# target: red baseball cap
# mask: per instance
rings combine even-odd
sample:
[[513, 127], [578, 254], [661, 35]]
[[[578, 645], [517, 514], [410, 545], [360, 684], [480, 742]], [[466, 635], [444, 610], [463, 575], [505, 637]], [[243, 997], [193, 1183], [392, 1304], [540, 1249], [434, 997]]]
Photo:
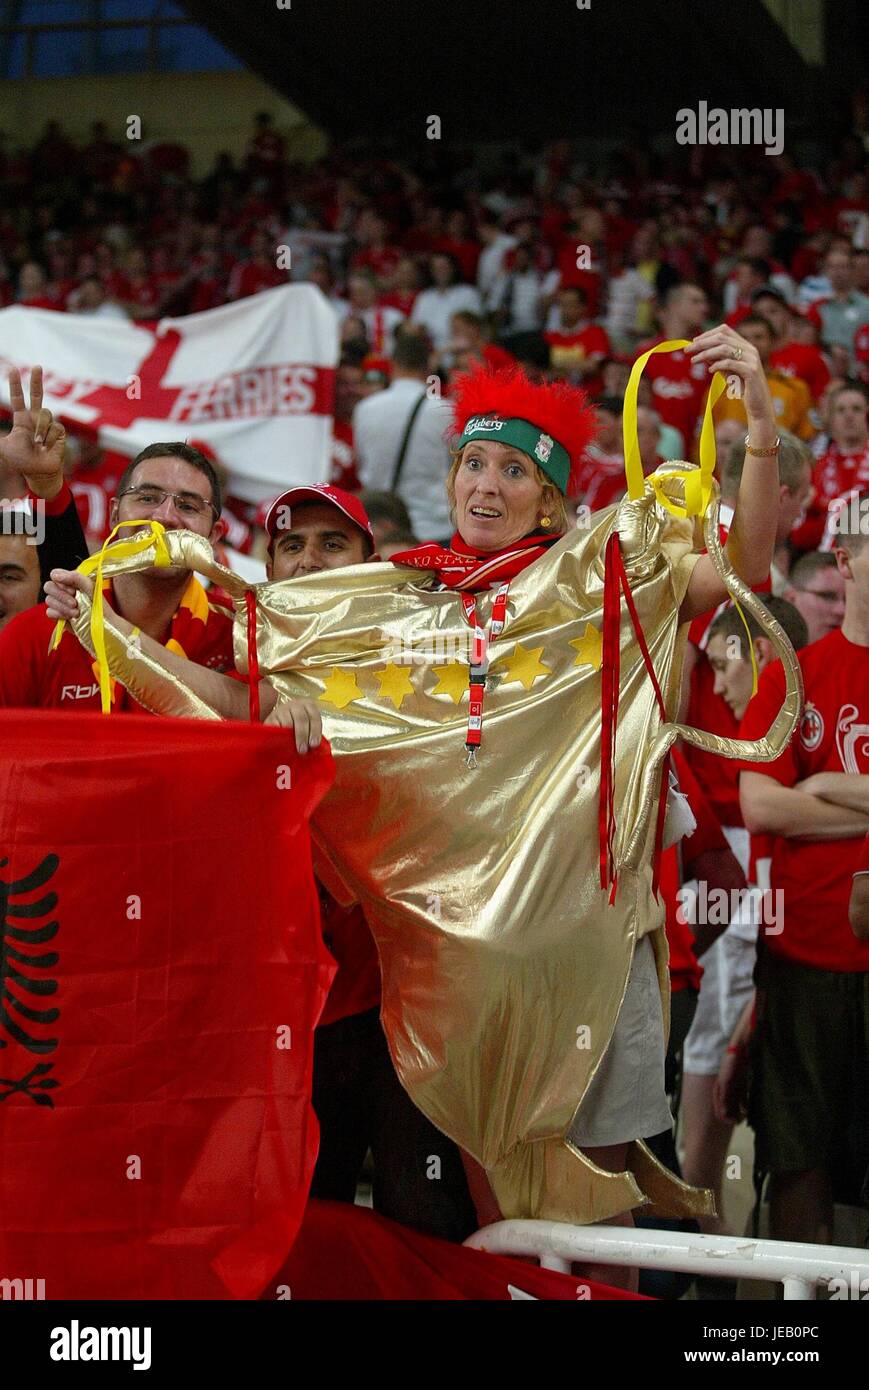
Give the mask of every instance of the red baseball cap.
[[269, 550], [278, 532], [287, 527], [279, 525], [280, 509], [305, 502], [319, 502], [333, 505], [364, 533], [371, 543], [372, 551], [376, 548], [374, 536], [368, 516], [359, 498], [343, 489], [325, 484], [295, 486], [288, 490], [274, 500], [269, 507], [263, 524], [270, 540]]

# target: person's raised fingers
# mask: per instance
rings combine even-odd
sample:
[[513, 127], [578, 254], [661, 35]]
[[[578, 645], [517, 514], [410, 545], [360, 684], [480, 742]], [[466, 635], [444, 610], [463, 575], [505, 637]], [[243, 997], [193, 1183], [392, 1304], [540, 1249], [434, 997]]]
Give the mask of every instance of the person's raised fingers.
[[17, 368], [10, 368], [8, 375], [8, 383], [10, 399], [10, 405], [13, 415], [27, 411], [26, 403], [20, 373]]
[[42, 409], [43, 399], [43, 374], [41, 366], [33, 366], [30, 378], [30, 407], [31, 411], [38, 412]]

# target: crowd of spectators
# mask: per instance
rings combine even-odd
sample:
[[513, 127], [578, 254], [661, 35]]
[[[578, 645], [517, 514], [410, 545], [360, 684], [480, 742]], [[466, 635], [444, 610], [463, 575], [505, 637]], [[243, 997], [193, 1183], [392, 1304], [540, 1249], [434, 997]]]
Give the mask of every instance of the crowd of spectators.
[[[335, 306], [343, 352], [337, 388], [333, 482], [355, 489], [368, 478], [355, 446], [354, 411], [364, 397], [391, 383], [397, 335], [418, 334], [429, 349], [425, 373], [447, 395], [452, 377], [477, 358], [499, 366], [517, 360], [532, 372], [579, 382], [601, 403], [602, 438], [577, 489], [599, 507], [617, 496], [622, 472], [617, 419], [630, 365], [640, 350], [663, 338], [690, 337], [707, 323], [725, 320], [754, 342], [764, 357], [780, 423], [815, 449], [817, 502], [799, 536], [801, 549], [813, 548], [822, 538], [821, 504], [863, 478], [854, 460], [865, 444], [855, 423], [845, 427], [839, 389], [869, 382], [869, 198], [865, 151], [858, 137], [848, 135], [820, 168], [799, 167], [791, 156], [766, 157], [706, 148], [680, 163], [639, 147], [614, 152], [592, 170], [563, 139], [544, 149], [477, 158], [427, 147], [414, 165], [365, 148], [335, 148], [312, 165], [288, 161], [283, 138], [268, 113], [258, 115], [243, 159], [221, 153], [207, 177], [193, 179], [188, 150], [170, 141], [143, 146], [95, 121], [89, 142], [79, 148], [54, 120], [31, 150], [12, 149], [0, 135], [0, 304], [16, 303], [61, 311], [145, 319], [201, 311], [292, 281], [315, 283]], [[707, 383], [680, 353], [650, 359], [641, 388], [641, 433], [649, 466], [656, 457], [696, 457], [696, 434]], [[88, 531], [98, 540], [108, 510], [96, 495], [102, 479], [88, 450], [78, 469], [96, 510]], [[745, 417], [739, 400], [722, 400], [715, 411], [722, 444], [734, 438]], [[405, 496], [419, 526], [418, 471], [412, 456], [404, 475]], [[110, 489], [118, 463], [106, 469]]]
[[[733, 159], [725, 150], [696, 151], [683, 167], [639, 148], [614, 154], [599, 171], [583, 166], [567, 141], [509, 158], [472, 160], [426, 152], [415, 167], [364, 149], [336, 150], [312, 165], [291, 164], [269, 116], [259, 116], [242, 162], [222, 154], [207, 178], [194, 180], [184, 148], [163, 143], [140, 155], [98, 122], [82, 150], [53, 121], [31, 151], [0, 152], [0, 304], [143, 319], [205, 310], [289, 282], [314, 282], [335, 307], [342, 346], [336, 381], [332, 483], [364, 497], [377, 550], [384, 558], [421, 540], [448, 541], [452, 526], [443, 501], [451, 382], [475, 360], [581, 384], [595, 400], [600, 432], [571, 488], [576, 517], [616, 501], [625, 492], [622, 414], [631, 365], [648, 348], [725, 321], [758, 349], [783, 435], [778, 550], [764, 592], [817, 688], [810, 707], [834, 723], [848, 691], [865, 730], [867, 580], [840, 559], [840, 510], [864, 502], [869, 483], [869, 195], [866, 153], [859, 139], [846, 137], [821, 168], [800, 167], [790, 156]], [[737, 1073], [751, 1027], [758, 923], [743, 923], [707, 962], [707, 998], [685, 1047], [685, 1176], [720, 1191], [732, 1123], [742, 1115]], [[759, 737], [776, 710], [769, 680], [761, 715], [750, 713], [752, 662], [736, 670], [724, 644], [742, 631], [725, 612], [692, 625], [686, 664], [686, 721], [727, 736]], [[668, 459], [696, 460], [708, 378], [682, 351], [651, 356], [639, 385], [638, 433], [644, 473]], [[684, 752], [720, 849], [736, 857], [734, 884], [756, 883], [774, 819], [741, 792], [738, 764]], [[106, 535], [110, 500], [125, 463], [82, 443], [70, 450], [72, 482], [91, 545]], [[778, 1233], [804, 1239], [823, 1229], [832, 1195], [860, 1200], [859, 1174], [840, 1166], [820, 1195], [785, 1185], [777, 1193]], [[832, 888], [807, 881], [800, 963], [824, 975], [869, 978], [865, 947], [826, 949], [811, 911], [830, 910]], [[738, 395], [726, 393], [714, 413], [725, 530], [739, 483], [747, 418]], [[39, 569], [20, 537], [0, 537], [0, 627], [39, 598]], [[862, 790], [849, 823], [833, 820], [819, 836], [849, 882], [869, 820]], [[808, 785], [818, 725], [804, 715], [788, 770], [775, 774], [793, 793], [828, 805], [831, 793]], [[229, 501], [224, 511], [234, 549], [248, 551], [265, 542], [264, 513]], [[831, 693], [815, 646], [834, 637], [846, 684]], [[793, 851], [786, 872], [798, 883], [797, 829], [778, 831]], [[757, 623], [749, 631], [758, 668], [771, 658]], [[867, 783], [864, 744], [842, 773]], [[773, 1172], [781, 1154], [766, 1125], [764, 1154]], [[787, 948], [771, 935], [766, 958], [787, 960]], [[15, 498], [15, 482], [0, 466], [0, 495]], [[277, 248], [290, 247], [291, 267], [279, 268]], [[687, 972], [696, 1002], [701, 977]], [[850, 602], [848, 640], [840, 636]]]

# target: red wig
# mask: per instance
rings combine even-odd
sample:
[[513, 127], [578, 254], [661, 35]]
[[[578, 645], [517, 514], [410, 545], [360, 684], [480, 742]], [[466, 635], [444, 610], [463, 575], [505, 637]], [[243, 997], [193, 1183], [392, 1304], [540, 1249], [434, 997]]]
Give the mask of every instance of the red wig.
[[451, 385], [455, 427], [461, 433], [470, 417], [491, 415], [523, 419], [552, 436], [569, 453], [571, 468], [570, 484], [574, 482], [583, 456], [597, 433], [597, 424], [594, 411], [585, 392], [564, 382], [537, 384], [532, 382], [520, 366], [494, 370], [481, 364], [457, 376]]

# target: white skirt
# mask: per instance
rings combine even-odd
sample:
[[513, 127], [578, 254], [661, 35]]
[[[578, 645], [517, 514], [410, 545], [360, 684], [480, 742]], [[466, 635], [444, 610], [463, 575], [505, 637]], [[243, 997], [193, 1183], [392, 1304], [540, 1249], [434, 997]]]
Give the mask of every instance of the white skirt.
[[579, 1148], [609, 1146], [652, 1137], [672, 1128], [673, 1120], [664, 1086], [665, 1060], [664, 1018], [654, 952], [650, 937], [646, 935], [637, 943], [623, 1003], [612, 1037], [579, 1111], [565, 1137]]

